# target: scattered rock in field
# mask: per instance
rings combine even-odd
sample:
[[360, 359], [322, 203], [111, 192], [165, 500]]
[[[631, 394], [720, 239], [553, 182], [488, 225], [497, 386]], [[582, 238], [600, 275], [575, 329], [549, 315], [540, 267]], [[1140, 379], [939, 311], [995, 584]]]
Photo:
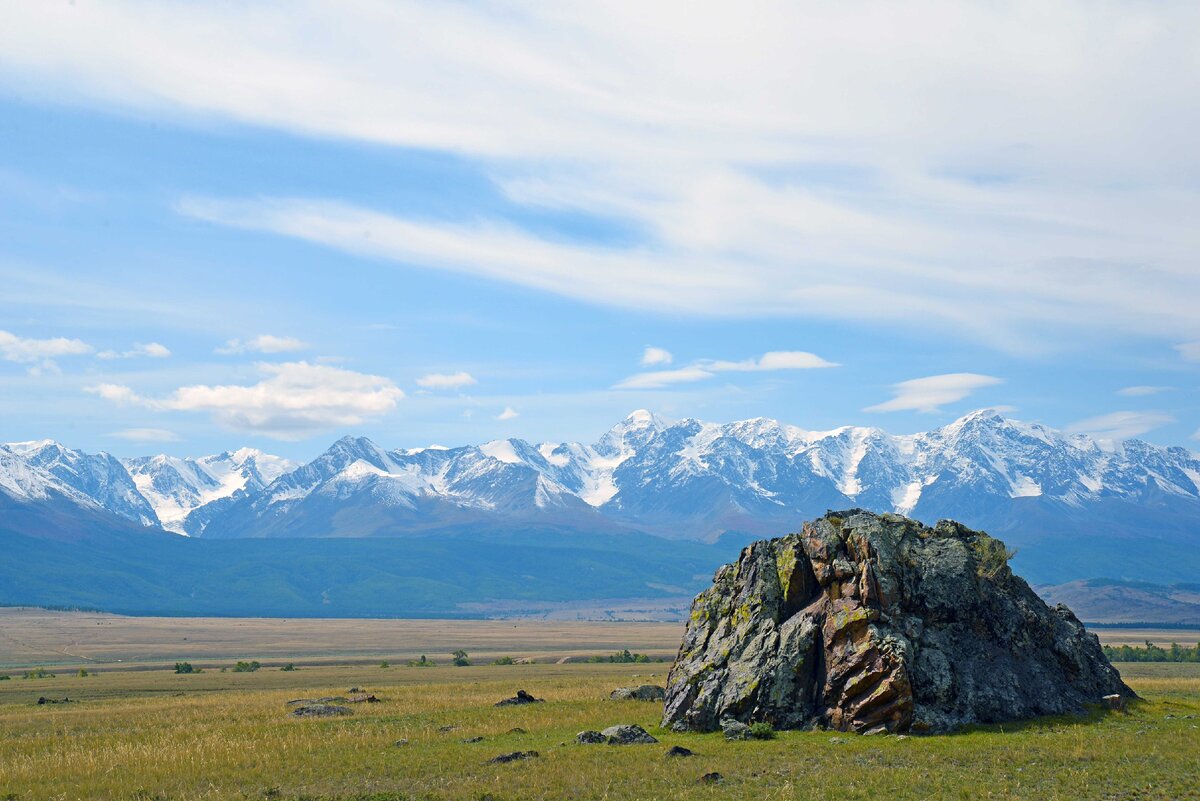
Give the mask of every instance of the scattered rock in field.
[[513, 727], [505, 733], [510, 734], [526, 734], [527, 732], [526, 730], [520, 727]]
[[316, 699], [293, 699], [287, 701], [286, 704], [288, 706], [292, 706], [305, 705], [317, 703]]
[[357, 694], [364, 693], [367, 691], [357, 687], [353, 687], [346, 691], [349, 694]]
[[348, 707], [322, 703], [313, 703], [296, 707], [291, 713], [295, 717], [330, 717], [351, 715], [354, 712]]
[[849, 741], [845, 738], [839, 737], [831, 737], [829, 741], [832, 744], [843, 744]]
[[344, 696], [328, 696], [315, 699], [315, 703], [322, 704], [334, 704], [347, 703], [348, 699]]
[[712, 587], [696, 598], [679, 655], [669, 674], [662, 725], [677, 731], [714, 731], [727, 716], [745, 723], [769, 719], [777, 730], [815, 726], [854, 732], [946, 731], [971, 723], [996, 723], [1045, 715], [1078, 712], [1110, 695], [1136, 698], [1104, 656], [1098, 641], [1066, 606], [1050, 608], [1006, 565], [1009, 553], [1000, 541], [949, 520], [930, 527], [894, 514], [878, 515], [855, 509], [804, 523], [802, 532], [751, 544], [735, 563], [719, 569]]
[[543, 699], [538, 699], [533, 696], [524, 690], [518, 690], [515, 696], [500, 701], [495, 704], [496, 707], [515, 705], [520, 705], [543, 702]]
[[37, 705], [58, 704], [73, 703], [69, 698], [65, 697], [61, 699], [55, 699], [44, 697], [39, 697], [36, 703]]
[[472, 736], [474, 737], [465, 738], [459, 741], [465, 744], [470, 744], [482, 742], [485, 738], [481, 736]]
[[440, 727], [438, 730], [439, 732], [444, 733], [450, 732], [462, 728], [459, 726], [454, 724], [451, 724]]
[[538, 757], [541, 755], [536, 751], [516, 751], [499, 755], [489, 760], [488, 764], [501, 764]]
[[1114, 711], [1125, 711], [1127, 707], [1126, 699], [1121, 694], [1111, 694], [1103, 696], [1102, 700], [1107, 708]]
[[361, 694], [350, 696], [347, 700], [348, 703], [378, 703], [381, 701], [373, 694]]
[[700, 783], [709, 784], [718, 784], [724, 782], [724, 777], [718, 772], [711, 772], [703, 775], [699, 780]]
[[659, 741], [649, 734], [641, 726], [634, 724], [625, 724], [608, 727], [600, 732], [606, 743], [612, 745], [649, 744], [654, 744]]
[[685, 747], [674, 745], [666, 752], [665, 756], [670, 758], [679, 757], [689, 757], [694, 755], [694, 752]]
[[409, 740], [406, 738], [402, 738], [394, 742], [394, 747], [403, 747], [409, 745]]
[[665, 697], [665, 688], [656, 685], [644, 684], [635, 688], [625, 687], [614, 690], [610, 695], [610, 700], [662, 701]]
[[580, 744], [601, 744], [606, 742], [605, 736], [598, 731], [592, 730], [586, 730], [576, 734], [576, 742]]
[[720, 725], [724, 735], [727, 740], [746, 740], [750, 739], [751, 731], [750, 726], [746, 724], [731, 718], [725, 718], [720, 721]]

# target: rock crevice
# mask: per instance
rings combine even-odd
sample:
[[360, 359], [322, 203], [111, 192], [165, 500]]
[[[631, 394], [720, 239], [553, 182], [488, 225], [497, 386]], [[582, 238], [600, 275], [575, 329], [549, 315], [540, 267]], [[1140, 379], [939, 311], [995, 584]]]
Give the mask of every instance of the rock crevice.
[[678, 730], [715, 731], [722, 720], [765, 721], [780, 729], [818, 726], [862, 733], [948, 730], [964, 724], [995, 722], [1076, 711], [1111, 694], [1133, 695], [1103, 655], [1098, 642], [1066, 607], [1049, 608], [1007, 565], [1008, 553], [996, 539], [946, 520], [931, 528], [903, 517], [855, 510], [830, 514], [804, 525], [801, 532], [748, 546], [737, 561], [718, 570], [712, 587], [696, 598], [680, 652], [669, 676], [663, 723]]

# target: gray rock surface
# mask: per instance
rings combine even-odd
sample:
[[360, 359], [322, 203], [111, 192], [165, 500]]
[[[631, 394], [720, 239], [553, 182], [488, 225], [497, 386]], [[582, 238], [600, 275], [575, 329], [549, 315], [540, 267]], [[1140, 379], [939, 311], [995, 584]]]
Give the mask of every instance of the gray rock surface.
[[541, 703], [544, 699], [537, 699], [525, 690], [518, 690], [515, 696], [501, 700], [494, 705], [498, 707], [529, 704], [536, 703]]
[[659, 741], [646, 732], [641, 726], [634, 724], [624, 724], [609, 727], [599, 732], [581, 732], [577, 737], [577, 742], [589, 744], [598, 743], [605, 743], [611, 745], [654, 744]]
[[712, 587], [696, 598], [680, 652], [668, 678], [663, 725], [678, 730], [714, 731], [725, 718], [743, 722], [766, 721], [778, 730], [817, 726], [862, 733], [949, 730], [965, 724], [997, 722], [1078, 711], [1110, 694], [1135, 697], [1103, 655], [1098, 641], [1064, 605], [1050, 609], [1007, 565], [1008, 554], [1000, 541], [947, 520], [931, 528], [903, 517], [850, 510], [807, 522], [799, 533], [750, 545], [735, 563], [718, 570]]
[[731, 740], [745, 740], [750, 739], [751, 733], [751, 729], [747, 724], [732, 718], [725, 718], [720, 721], [720, 726], [725, 738]]
[[534, 758], [540, 757], [539, 752], [530, 750], [531, 751], [515, 751], [499, 755], [488, 760], [488, 764], [502, 764]]
[[625, 687], [614, 690], [610, 695], [611, 700], [661, 701], [665, 699], [665, 688], [656, 685], [644, 684], [637, 687]]
[[297, 717], [330, 717], [351, 715], [352, 711], [349, 707], [320, 703], [314, 703], [298, 706], [290, 713]]

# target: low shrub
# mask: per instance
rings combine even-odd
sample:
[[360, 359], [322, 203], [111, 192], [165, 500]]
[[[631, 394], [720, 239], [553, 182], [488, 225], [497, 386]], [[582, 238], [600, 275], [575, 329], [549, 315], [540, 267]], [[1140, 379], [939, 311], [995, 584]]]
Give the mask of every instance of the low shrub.
[[233, 672], [240, 673], [255, 672], [260, 669], [261, 665], [257, 660], [252, 661], [238, 661], [233, 668]]
[[979, 577], [986, 580], [991, 580], [1001, 575], [1008, 568], [1008, 562], [1017, 554], [1016, 550], [1007, 548], [1003, 542], [981, 532], [972, 544], [977, 560], [976, 572]]
[[763, 740], [770, 740], [775, 739], [776, 733], [770, 723], [764, 722], [755, 722], [750, 725], [749, 737], [752, 739]]
[[[652, 661], [648, 655], [644, 654], [630, 652], [627, 648], [622, 651], [608, 656], [594, 656], [588, 657], [585, 661], [589, 663], [648, 663]], [[656, 661], [663, 661], [661, 658]]]

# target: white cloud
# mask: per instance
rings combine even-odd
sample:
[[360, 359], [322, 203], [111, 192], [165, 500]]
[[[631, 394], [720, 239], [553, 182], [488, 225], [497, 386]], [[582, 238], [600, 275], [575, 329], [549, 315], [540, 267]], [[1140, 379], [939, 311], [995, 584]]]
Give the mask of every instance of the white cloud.
[[1172, 387], [1158, 386], [1137, 385], [1123, 388], [1116, 392], [1117, 395], [1127, 397], [1141, 397], [1153, 395], [1172, 390]]
[[262, 334], [248, 340], [234, 339], [228, 340], [224, 346], [216, 349], [216, 354], [229, 355], [251, 352], [270, 354], [299, 351], [307, 347], [306, 343], [294, 337], [284, 337], [267, 334]]
[[504, 409], [495, 419], [503, 421], [514, 419], [518, 417], [520, 413], [510, 406], [506, 406]]
[[174, 442], [180, 440], [179, 436], [170, 430], [155, 428], [132, 428], [110, 433], [110, 436], [134, 442]]
[[145, 403], [145, 405], [151, 405], [146, 402], [129, 387], [110, 383], [102, 383], [84, 388], [86, 391], [116, 404], [125, 406]]
[[771, 351], [759, 358], [740, 361], [732, 361], [705, 359], [700, 360], [689, 366], [670, 370], [644, 372], [626, 378], [614, 385], [615, 389], [645, 389], [664, 388], [674, 384], [695, 382], [708, 379], [721, 372], [758, 372], [784, 370], [829, 368], [840, 366], [811, 353], [799, 351]]
[[959, 401], [971, 395], [975, 390], [1003, 383], [1002, 379], [985, 375], [970, 373], [952, 373], [907, 380], [893, 385], [894, 396], [891, 400], [865, 408], [867, 412], [913, 411], [932, 413], [939, 412], [941, 406]]
[[482, 275], [604, 304], [703, 314], [797, 315], [935, 326], [1006, 347], [1037, 347], [1047, 331], [1112, 329], [1186, 340], [1200, 337], [1196, 316], [1199, 192], [1177, 176], [1200, 173], [1200, 155], [1187, 133], [1200, 127], [1200, 68], [1185, 32], [1200, 24], [1200, 7], [1186, 0], [1098, 5], [1059, 0], [1036, 3], [783, 4], [751, 1], [737, 7], [676, 1], [607, 3], [602, 14], [589, 2], [470, 4], [365, 1], [348, 4], [156, 4], [115, 0], [105, 3], [9, 3], [0, 32], [0, 83], [28, 97], [125, 109], [165, 119], [218, 118], [295, 133], [441, 151], [476, 160], [512, 202], [619, 218], [648, 235], [630, 248], [564, 244], [490, 220], [448, 225], [308, 200], [186, 201], [180, 210], [211, 221], [271, 231], [410, 265]]
[[306, 362], [278, 364], [258, 364], [263, 380], [253, 385], [199, 385], [180, 387], [165, 398], [148, 398], [123, 385], [103, 384], [89, 387], [88, 391], [115, 403], [126, 405], [139, 405], [157, 411], [210, 412], [218, 423], [229, 428], [249, 431], [281, 439], [296, 440], [330, 428], [356, 426], [392, 411], [405, 394], [387, 378]]
[[28, 375], [35, 377], [46, 375], [61, 375], [61, 369], [55, 361], [47, 359], [37, 364], [29, 366], [26, 371]]
[[794, 351], [773, 351], [765, 354], [759, 359], [751, 359], [738, 362], [722, 361], [701, 362], [706, 369], [716, 372], [729, 371], [752, 372], [799, 369], [818, 369], [841, 366], [808, 352]]
[[171, 356], [171, 351], [165, 346], [156, 342], [144, 343], [136, 343], [132, 349], [124, 351], [106, 350], [97, 354], [97, 358], [107, 360], [142, 357], [157, 358], [166, 358]]
[[1099, 416], [1076, 422], [1067, 427], [1068, 432], [1083, 433], [1102, 439], [1122, 440], [1132, 438], [1174, 421], [1172, 416], [1160, 411], [1119, 411]]
[[469, 372], [461, 371], [460, 372], [443, 374], [435, 373], [427, 374], [416, 379], [416, 384], [424, 389], [439, 390], [460, 389], [477, 383], [477, 381]]
[[670, 364], [673, 360], [673, 355], [668, 351], [660, 347], [647, 346], [644, 351], [643, 355], [640, 362], [642, 366], [653, 366]]
[[20, 363], [36, 363], [59, 357], [92, 353], [93, 348], [81, 340], [62, 337], [42, 339], [20, 337], [7, 331], [0, 330], [0, 357], [8, 361]]
[[1189, 361], [1200, 361], [1200, 342], [1190, 342], [1175, 345], [1175, 348], [1182, 358]]
[[670, 370], [645, 372], [628, 377], [614, 385], [614, 389], [645, 389], [662, 388], [681, 383], [687, 383], [709, 379], [715, 374], [698, 366], [692, 366]]

